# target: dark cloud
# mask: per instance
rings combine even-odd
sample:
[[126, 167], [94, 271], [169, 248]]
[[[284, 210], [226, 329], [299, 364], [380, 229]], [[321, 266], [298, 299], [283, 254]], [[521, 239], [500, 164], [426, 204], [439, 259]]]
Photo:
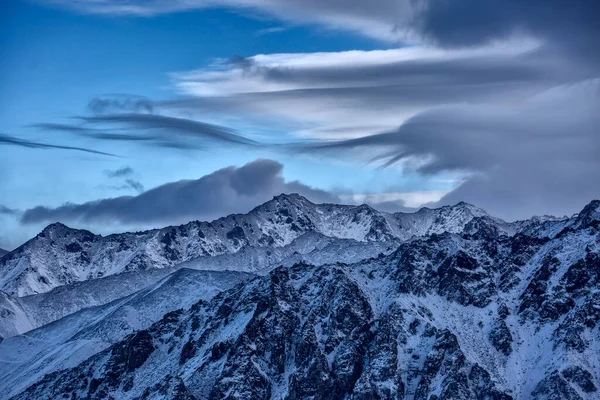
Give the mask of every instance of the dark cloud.
[[[131, 178], [127, 178], [122, 185], [117, 185], [103, 186], [107, 189], [118, 190], [133, 190], [141, 194], [145, 190], [143, 184], [140, 182]], [[104, 173], [107, 177], [113, 179], [117, 179], [126, 177], [130, 176], [134, 174], [134, 169], [128, 166], [123, 166], [115, 170], [105, 170]]]
[[338, 202], [339, 198], [333, 194], [307, 186], [297, 181], [286, 182], [282, 175], [283, 164], [270, 160], [260, 159], [239, 167], [226, 167], [195, 180], [185, 180], [169, 183], [149, 190], [136, 196], [125, 196], [101, 200], [80, 204], [68, 204], [55, 208], [41, 206], [26, 210], [23, 214], [21, 221], [26, 224], [57, 221], [93, 224], [108, 224], [112, 223], [130, 226], [141, 225], [182, 223], [196, 219], [210, 219], [235, 212], [247, 212], [253, 207], [266, 201], [278, 194], [296, 192], [316, 202]]
[[4, 134], [0, 134], [0, 145], [7, 145], [16, 146], [35, 149], [52, 149], [69, 150], [85, 152], [95, 154], [116, 157], [118, 157], [114, 154], [108, 153], [89, 149], [85, 148], [69, 146], [58, 145], [36, 142], [26, 140]]
[[541, 93], [517, 108], [468, 105], [445, 107], [424, 112], [410, 119], [395, 131], [350, 140], [310, 143], [301, 146], [303, 151], [320, 151], [347, 156], [357, 151], [372, 155], [385, 166], [398, 162], [427, 176], [447, 172], [463, 172], [469, 177], [463, 184], [442, 199], [441, 204], [453, 204], [459, 201], [467, 201], [482, 207], [497, 215], [510, 219], [525, 218], [534, 213], [563, 215], [577, 211], [591, 199], [600, 197], [600, 180], [596, 179], [600, 171], [600, 136], [597, 131], [600, 124], [600, 80], [590, 80], [571, 85], [563, 85]]
[[144, 187], [142, 183], [133, 179], [126, 179], [125, 181], [128, 186], [129, 187], [134, 190], [140, 193], [144, 192]]
[[527, 34], [544, 39], [549, 46], [557, 46], [563, 51], [586, 58], [593, 57], [596, 62], [600, 51], [600, 25], [597, 20], [600, 13], [600, 2], [592, 0], [526, 0], [508, 0], [487, 2], [476, 0], [417, 0], [420, 10], [415, 16], [412, 22], [414, 28], [423, 35], [439, 44], [452, 47], [477, 45], [494, 40], [502, 39], [514, 34]]
[[3, 205], [0, 205], [0, 215], [15, 216], [19, 214], [19, 211], [15, 209], [10, 208]]
[[119, 112], [140, 113], [140, 112], [153, 113], [154, 109], [154, 105], [152, 101], [146, 97], [128, 94], [115, 95], [111, 95], [95, 97], [88, 104], [88, 109], [95, 114], [102, 114]]
[[57, 131], [71, 133], [93, 139], [119, 141], [131, 141], [135, 142], [144, 141], [158, 141], [160, 137], [156, 135], [148, 135], [140, 136], [139, 134], [127, 133], [120, 133], [121, 129], [105, 128], [107, 129], [97, 129], [85, 127], [80, 124], [48, 123], [36, 123], [29, 126], [44, 131]]
[[113, 124], [119, 127], [135, 129], [139, 131], [148, 130], [166, 130], [169, 132], [188, 135], [197, 138], [240, 145], [255, 145], [255, 142], [239, 134], [232, 129], [225, 127], [184, 118], [147, 114], [112, 114], [107, 115], [84, 117], [80, 117], [85, 123], [94, 125]]
[[110, 141], [129, 141], [133, 142], [146, 141], [150, 144], [158, 147], [182, 149], [197, 149], [217, 144], [230, 144], [240, 146], [259, 146], [258, 143], [245, 137], [234, 130], [226, 127], [188, 119], [152, 114], [124, 113], [122, 114], [109, 114], [75, 117], [83, 123], [75, 124], [49, 123], [39, 123], [32, 126], [38, 129], [71, 133], [94, 139]]
[[128, 166], [123, 166], [115, 170], [105, 170], [104, 173], [107, 177], [112, 178], [118, 178], [131, 175], [134, 173], [134, 169]]

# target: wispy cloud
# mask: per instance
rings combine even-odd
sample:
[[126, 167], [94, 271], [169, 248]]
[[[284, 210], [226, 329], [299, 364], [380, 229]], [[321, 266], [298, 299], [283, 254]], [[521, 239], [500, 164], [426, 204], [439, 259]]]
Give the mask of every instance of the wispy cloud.
[[134, 190], [139, 193], [141, 193], [145, 191], [143, 184], [140, 182], [130, 178], [125, 180], [126, 185], [130, 188]]
[[360, 0], [290, 0], [282, 1], [260, 0], [126, 0], [39, 0], [48, 4], [55, 5], [81, 12], [117, 16], [139, 16], [146, 17], [160, 14], [210, 8], [229, 8], [244, 12], [251, 17], [257, 14], [262, 15], [266, 14], [286, 22], [316, 24], [334, 30], [348, 30], [386, 41], [395, 41], [408, 36], [408, 26], [398, 30], [399, 25], [409, 21], [413, 15], [413, 8], [411, 2], [382, 0], [374, 0], [367, 2]]
[[123, 166], [115, 170], [105, 170], [104, 173], [107, 177], [112, 178], [119, 178], [131, 175], [134, 173], [134, 169], [128, 166]]
[[539, 48], [539, 43], [529, 40], [516, 40], [483, 47], [454, 51], [425, 47], [416, 47], [385, 50], [261, 55], [224, 61], [199, 70], [177, 73], [172, 75], [176, 87], [186, 98], [159, 103], [155, 106], [200, 115], [208, 113], [225, 118], [235, 115], [273, 127], [273, 120], [279, 128], [301, 137], [324, 138], [358, 137], [396, 128], [410, 117], [431, 107], [460, 102], [480, 102], [499, 103], [518, 100], [567, 79], [563, 71], [534, 54]]
[[101, 114], [119, 112], [129, 112], [136, 113], [140, 112], [153, 113], [154, 105], [152, 101], [147, 97], [129, 94], [114, 94], [106, 96], [99, 96], [92, 99], [88, 104], [88, 109], [95, 114]]
[[155, 114], [135, 113], [121, 113], [117, 114], [106, 114], [74, 117], [81, 123], [66, 124], [62, 123], [39, 123], [31, 126], [43, 130], [65, 132], [82, 136], [93, 139], [108, 141], [120, 141], [145, 142], [156, 147], [186, 149], [196, 149], [221, 144], [251, 147], [257, 146], [260, 144], [248, 138], [231, 128], [190, 119]]
[[38, 0], [43, 2], [83, 12], [109, 15], [146, 16], [199, 9], [223, 7], [235, 9], [251, 16], [267, 14], [286, 22], [312, 25], [316, 24], [330, 29], [352, 31], [370, 37], [390, 42], [434, 43], [444, 47], [458, 47], [480, 45], [518, 33], [536, 37], [584, 58], [597, 58], [600, 54], [598, 43], [600, 36], [600, 27], [596, 19], [600, 12], [600, 3], [592, 0], [557, 0], [495, 1], [491, 4], [477, 0], [456, 0], [451, 2], [436, 0], [397, 1], [383, 0], [289, 0], [283, 1], [261, 0]]
[[451, 191], [447, 190], [430, 190], [428, 191], [400, 192], [366, 193], [344, 194], [339, 197], [344, 201], [353, 204], [372, 204], [378, 209], [382, 211], [398, 211], [404, 208], [416, 208], [428, 203], [437, 202]]
[[99, 185], [98, 188], [114, 191], [130, 191], [132, 190], [138, 193], [141, 193], [145, 191], [144, 185], [140, 182], [134, 179], [128, 178], [122, 184], [114, 185]]
[[19, 210], [14, 209], [7, 207], [3, 205], [0, 205], [0, 215], [15, 216], [19, 214], [20, 213]]
[[258, 36], [258, 37], [270, 34], [279, 33], [289, 30], [289, 27], [277, 26], [273, 27], [261, 29], [256, 32], [256, 36]]
[[0, 145], [16, 146], [34, 149], [55, 150], [67, 150], [78, 151], [95, 154], [114, 157], [118, 157], [117, 155], [113, 154], [90, 149], [78, 147], [50, 144], [31, 141], [4, 134], [0, 134]]
[[497, 215], [510, 219], [522, 218], [533, 212], [560, 215], [575, 211], [591, 199], [600, 196], [600, 160], [597, 154], [600, 144], [597, 128], [600, 124], [600, 78], [555, 87], [530, 98], [518, 107], [462, 104], [437, 108], [415, 115], [394, 131], [352, 139], [332, 141], [315, 141], [301, 145], [296, 145], [296, 149], [314, 154], [320, 152], [333, 156], [348, 158], [367, 154], [385, 165], [396, 163], [425, 175], [435, 175], [445, 172], [464, 172], [469, 176], [453, 191], [440, 200], [444, 204], [452, 204], [462, 200], [479, 205]]

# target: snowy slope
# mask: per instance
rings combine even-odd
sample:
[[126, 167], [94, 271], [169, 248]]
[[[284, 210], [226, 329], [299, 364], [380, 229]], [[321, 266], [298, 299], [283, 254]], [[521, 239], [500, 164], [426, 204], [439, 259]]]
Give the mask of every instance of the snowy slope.
[[189, 268], [202, 270], [225, 271], [229, 270], [263, 274], [280, 265], [290, 266], [298, 262], [304, 261], [314, 264], [323, 264], [337, 262], [354, 262], [370, 258], [382, 254], [389, 254], [397, 248], [397, 241], [363, 243], [350, 239], [338, 239], [327, 237], [317, 233], [309, 232], [299, 237], [289, 244], [281, 247], [256, 247], [246, 246], [236, 253], [201, 257], [179, 264], [175, 267], [127, 272], [57, 287], [48, 292], [18, 298], [4, 294], [0, 301], [0, 336], [5, 338], [23, 333], [54, 321], [82, 309], [105, 304], [117, 299], [128, 296], [156, 282], [180, 268]]
[[128, 272], [109, 276], [99, 279], [73, 283], [69, 285], [60, 286], [48, 292], [24, 297], [16, 297], [0, 292], [0, 308], [6, 311], [0, 311], [0, 335], [5, 338], [19, 334], [44, 325], [84, 308], [105, 304], [136, 292], [154, 283], [173, 272], [174, 268], [152, 269], [145, 271]]
[[24, 335], [6, 339], [0, 343], [0, 398], [9, 397], [9, 391], [18, 392], [40, 379], [47, 373], [75, 366], [80, 362], [102, 350], [133, 332], [147, 327], [168, 312], [189, 307], [200, 300], [209, 300], [218, 293], [254, 276], [237, 272], [214, 272], [179, 269], [154, 284], [133, 294], [101, 306], [84, 309]]
[[[350, 206], [326, 204], [317, 205], [296, 194], [290, 195], [281, 195], [243, 215], [232, 215], [210, 222], [191, 222], [185, 225], [143, 232], [118, 234], [103, 237], [84, 230], [72, 229], [58, 223], [50, 225], [34, 238], [0, 260], [0, 290], [19, 297], [48, 291], [56, 287], [128, 271], [170, 267], [200, 257], [232, 254], [248, 247], [279, 247], [287, 245], [303, 234], [310, 232], [318, 233], [332, 238], [349, 239], [361, 242], [382, 242], [394, 240], [406, 241], [413, 237], [445, 232], [459, 233], [475, 218], [488, 216], [485, 212], [473, 206], [463, 203], [434, 210], [423, 209], [413, 214], [391, 214], [379, 212], [366, 205]], [[488, 217], [490, 221], [509, 233], [511, 227], [499, 220]]]
[[36, 327], [35, 322], [31, 320], [27, 312], [23, 307], [19, 299], [0, 291], [0, 341], [4, 339], [30, 330]]
[[156, 399], [163, 398], [197, 399], [244, 398], [268, 399], [301, 398], [345, 399], [401, 398], [422, 400], [441, 399], [551, 399], [590, 400], [600, 396], [600, 204], [595, 200], [576, 216], [564, 221], [541, 221], [509, 236], [506, 227], [485, 216], [473, 216], [459, 232], [436, 233], [402, 243], [394, 252], [357, 262], [315, 266], [304, 264], [278, 267], [268, 274], [224, 291], [208, 302], [202, 300], [185, 311], [168, 314], [148, 328], [136, 332], [70, 369], [51, 373], [20, 394], [15, 399], [75, 397], [82, 398]]
[[194, 268], [194, 269], [223, 271], [228, 270], [242, 271], [260, 274], [268, 273], [272, 269], [281, 265], [290, 266], [299, 262], [306, 262], [317, 265], [339, 262], [355, 262], [374, 257], [380, 254], [389, 254], [396, 249], [400, 241], [392, 240], [381, 242], [360, 242], [353, 239], [337, 239], [313, 232], [309, 232], [300, 236], [287, 245], [279, 247], [258, 247], [246, 246], [236, 253], [201, 257], [179, 264], [178, 267]]

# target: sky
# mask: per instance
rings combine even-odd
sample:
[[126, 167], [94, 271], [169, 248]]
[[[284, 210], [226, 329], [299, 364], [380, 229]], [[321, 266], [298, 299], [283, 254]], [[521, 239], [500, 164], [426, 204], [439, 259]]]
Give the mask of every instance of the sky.
[[571, 215], [600, 194], [600, 42], [600, 2], [584, 0], [502, 0], [491, 2], [464, 0], [4, 0], [0, 9], [0, 248], [13, 249], [55, 221], [105, 234], [213, 219], [233, 212], [245, 212], [278, 194], [296, 192], [315, 202], [366, 203], [385, 212], [407, 211], [467, 201], [509, 221], [537, 215]]

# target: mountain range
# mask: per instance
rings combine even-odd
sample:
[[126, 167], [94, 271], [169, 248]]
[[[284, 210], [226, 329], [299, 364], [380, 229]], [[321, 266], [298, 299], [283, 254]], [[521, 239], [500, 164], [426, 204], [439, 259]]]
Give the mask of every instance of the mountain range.
[[592, 201], [581, 212], [569, 218], [539, 217], [509, 223], [489, 215], [483, 210], [467, 203], [409, 213], [384, 213], [367, 206], [315, 204], [298, 195], [281, 195], [245, 214], [232, 215], [210, 222], [198, 222], [148, 231], [101, 236], [55, 223], [0, 260], [0, 398], [29, 399], [79, 398], [154, 399], [596, 399], [600, 398], [600, 201]]

